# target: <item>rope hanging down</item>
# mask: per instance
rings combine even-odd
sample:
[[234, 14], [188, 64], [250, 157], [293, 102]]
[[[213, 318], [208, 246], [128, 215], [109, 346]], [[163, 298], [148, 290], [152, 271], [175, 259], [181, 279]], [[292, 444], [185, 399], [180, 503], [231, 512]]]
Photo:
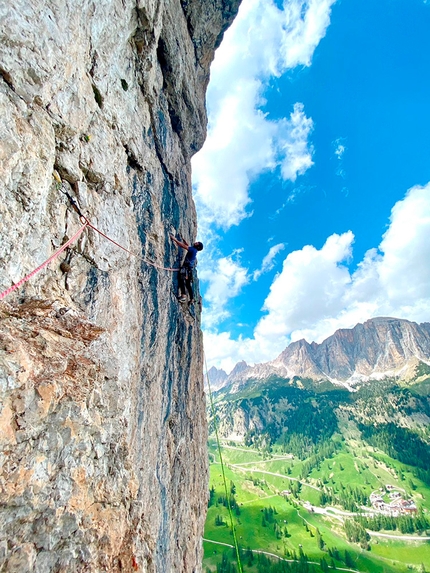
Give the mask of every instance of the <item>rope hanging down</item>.
[[65, 244], [38, 267], [15, 284], [4, 291], [0, 293], [0, 300], [1, 300], [19, 288], [56, 258], [81, 235], [85, 228], [89, 227], [106, 239], [134, 257], [138, 257], [145, 263], [159, 269], [172, 272], [177, 272], [181, 269], [177, 268], [164, 267], [137, 255], [124, 247], [105, 234], [92, 224], [82, 213], [76, 203], [66, 190], [66, 192], [62, 191], [68, 198], [73, 208], [79, 216], [82, 224], [81, 228]]
[[234, 523], [234, 519], [231, 507], [230, 501], [230, 497], [228, 491], [221, 449], [219, 438], [218, 429], [214, 404], [210, 385], [205, 354], [204, 355], [205, 369], [211, 407], [214, 422], [215, 432], [218, 450], [219, 454], [226, 497], [227, 504], [230, 520], [236, 554], [239, 573], [243, 573], [239, 547], [237, 539], [236, 531]]

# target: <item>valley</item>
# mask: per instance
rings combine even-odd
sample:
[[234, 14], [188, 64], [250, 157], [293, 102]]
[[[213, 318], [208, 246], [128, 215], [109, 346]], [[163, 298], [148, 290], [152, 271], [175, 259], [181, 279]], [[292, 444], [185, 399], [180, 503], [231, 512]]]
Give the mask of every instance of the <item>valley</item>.
[[[243, 550], [242, 564], [244, 572], [263, 573], [342, 570], [375, 573], [405, 573], [409, 571], [430, 571], [430, 497], [428, 428], [429, 410], [426, 380], [413, 384], [406, 384], [391, 380], [370, 382], [353, 393], [324, 384], [318, 386], [307, 380], [272, 380], [268, 382], [250, 385], [234, 395], [218, 392], [215, 396], [217, 423], [222, 440], [221, 451], [238, 542]], [[219, 454], [213, 434], [209, 443], [211, 493], [204, 537], [204, 572], [232, 573], [236, 571], [233, 544]], [[214, 430], [213, 416], [209, 415], [209, 429]]]
[[[208, 406], [210, 481], [210, 498], [204, 538], [204, 572], [235, 573], [237, 564], [232, 547], [234, 542], [227, 499], [230, 504], [237, 539], [242, 549], [243, 571], [254, 573], [353, 571], [364, 573], [398, 573], [430, 571], [430, 323], [418, 324], [394, 318], [373, 318], [350, 329], [339, 330], [320, 344], [299, 341], [291, 343], [274, 361], [252, 366], [240, 361], [229, 375], [215, 368], [210, 371], [217, 391], [213, 394], [213, 408]], [[221, 438], [221, 447], [216, 446], [216, 434]]]
[[[223, 448], [222, 452], [228, 487], [234, 487], [238, 510], [233, 510], [238, 541], [243, 548], [272, 554], [284, 559], [300, 559], [300, 549], [306, 555], [309, 563], [313, 562], [315, 571], [325, 570], [324, 563], [339, 570], [346, 569], [357, 571], [382, 572], [424, 571], [430, 569], [430, 529], [409, 535], [391, 531], [368, 531], [370, 538], [365, 549], [346, 538], [345, 522], [356, 514], [337, 507], [321, 506], [321, 489], [317, 485], [321, 478], [312, 474], [304, 480], [299, 479], [304, 462], [296, 459], [276, 457], [253, 450]], [[364, 495], [370, 495], [370, 489], [377, 490], [388, 482], [400, 488], [405, 485], [407, 493], [423, 510], [423, 515], [430, 514], [430, 489], [423, 483], [416, 481], [412, 469], [394, 460], [384, 458], [382, 453], [362, 445], [362, 449], [353, 453], [347, 445], [321, 465], [329, 472], [328, 489], [338, 490], [347, 485], [362, 489]], [[214, 571], [226, 548], [213, 542], [233, 545], [227, 509], [220, 500], [225, 494], [216, 443], [209, 444], [211, 459], [210, 471], [213, 502], [209, 508], [205, 531], [205, 571]], [[362, 509], [360, 513], [374, 516], [379, 513], [369, 506], [366, 510]], [[258, 571], [257, 567], [245, 566], [244, 571]], [[406, 483], [415, 479], [412, 491]], [[217, 515], [223, 523], [216, 526]], [[233, 557], [233, 549], [229, 549], [229, 557]], [[363, 477], [368, 483], [363, 485]]]

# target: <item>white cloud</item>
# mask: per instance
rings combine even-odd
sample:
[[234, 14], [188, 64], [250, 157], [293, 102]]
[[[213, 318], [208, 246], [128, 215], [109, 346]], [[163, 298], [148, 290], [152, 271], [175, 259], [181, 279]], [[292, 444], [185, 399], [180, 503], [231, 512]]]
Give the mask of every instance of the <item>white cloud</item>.
[[285, 248], [285, 243], [280, 243], [271, 247], [268, 253], [264, 258], [262, 262], [261, 268], [253, 272], [253, 279], [256, 280], [263, 274], [271, 270], [274, 266], [274, 260], [276, 256], [279, 252]]
[[296, 103], [289, 121], [283, 120], [278, 123], [279, 128], [278, 143], [278, 147], [280, 154], [281, 171], [283, 179], [288, 180], [295, 181], [298, 175], [302, 174], [313, 165], [312, 157], [313, 151], [313, 146], [308, 143], [308, 138], [313, 128], [313, 121], [305, 116], [303, 103]]
[[309, 66], [314, 51], [329, 25], [330, 9], [335, 0], [288, 0], [281, 11], [271, 0], [244, 0], [234, 23], [226, 33], [211, 68], [211, 80], [208, 91], [209, 128], [206, 142], [202, 150], [193, 159], [193, 180], [200, 223], [204, 226], [214, 223], [225, 228], [239, 223], [247, 214], [246, 209], [250, 202], [248, 187], [253, 178], [263, 171], [280, 166], [282, 177], [293, 181], [312, 165], [312, 147], [308, 141], [313, 121], [306, 117], [302, 104], [295, 105], [290, 117], [272, 121], [261, 110], [264, 90], [271, 77], [280, 75], [286, 70], [298, 65]]
[[[346, 138], [340, 137], [335, 140], [332, 143], [334, 150], [334, 154], [337, 160], [336, 176], [337, 175], [345, 180], [346, 176], [346, 172], [343, 166], [345, 161], [343, 161], [344, 155], [347, 150], [346, 142]], [[347, 196], [348, 194], [348, 189], [344, 187], [341, 191]]]
[[237, 97], [231, 96], [226, 101], [217, 119], [216, 127], [210, 131], [204, 148], [193, 160], [193, 179], [195, 183], [195, 197], [199, 213], [199, 219], [203, 225], [215, 223], [226, 228], [239, 223], [246, 215], [246, 208], [249, 203], [248, 188], [250, 181], [260, 172], [280, 165], [283, 178], [295, 181], [297, 176], [305, 172], [312, 164], [312, 146], [308, 145], [307, 137], [313, 126], [312, 120], [306, 117], [302, 104], [295, 104], [289, 119], [283, 119], [278, 122], [267, 121], [263, 113], [255, 110], [251, 96], [244, 101]]
[[337, 138], [333, 143], [334, 149], [335, 147], [334, 154], [336, 155], [337, 159], [341, 160], [347, 148], [345, 144], [345, 138]]
[[409, 316], [414, 316], [412, 309], [420, 300], [430, 309], [430, 184], [426, 186], [412, 188], [407, 194], [404, 200], [398, 202], [392, 210], [390, 226], [384, 236], [380, 248], [383, 258], [377, 260], [379, 279], [383, 292], [387, 293], [390, 307], [402, 309], [409, 308]]
[[303, 337], [320, 342], [338, 328], [354, 326], [358, 322], [380, 315], [401, 317], [419, 321], [430, 320], [430, 240], [430, 184], [424, 187], [415, 187], [408, 191], [404, 199], [396, 203], [392, 210], [389, 227], [383, 237], [378, 249], [369, 250], [355, 272], [351, 274], [343, 263], [352, 255], [353, 234], [350, 232], [329, 237], [320, 251], [310, 245], [288, 255], [284, 262], [283, 270], [273, 283], [265, 304], [268, 313], [257, 325], [256, 332], [265, 336], [287, 335], [296, 340]]
[[310, 66], [313, 53], [320, 41], [325, 35], [326, 30], [330, 23], [330, 12], [335, 0], [313, 0], [303, 1], [297, 0], [284, 3], [284, 20], [282, 24], [283, 29], [281, 45], [281, 50], [283, 57], [283, 61], [279, 64], [280, 72], [298, 65]]
[[227, 98], [217, 118], [216, 124], [210, 130], [203, 150], [193, 158], [193, 168], [194, 194], [201, 224], [214, 223], [227, 228], [240, 222], [246, 215], [246, 207], [250, 201], [248, 194], [248, 186], [251, 178], [261, 171], [274, 166], [274, 158], [271, 144], [275, 131], [275, 125], [266, 121], [262, 112], [256, 112], [254, 107], [255, 95], [251, 93], [242, 100], [242, 94], [234, 94]]
[[342, 157], [346, 149], [342, 144], [339, 144], [336, 149], [335, 152], [335, 153], [339, 160]]
[[262, 318], [256, 328], [256, 333], [265, 338], [271, 338], [274, 343], [279, 336], [288, 336], [294, 331], [312, 323], [316, 316], [336, 313], [342, 309], [342, 303], [341, 298], [346, 285], [351, 281], [347, 268], [341, 264], [351, 256], [351, 247], [353, 240], [353, 235], [350, 231], [342, 235], [333, 235], [329, 237], [320, 251], [309, 245], [298, 251], [290, 253], [284, 261], [282, 272], [276, 277], [271, 286], [269, 294], [265, 301], [264, 308], [269, 314]]
[[[339, 328], [349, 328], [374, 316], [390, 316], [409, 319], [417, 322], [430, 321], [430, 183], [423, 187], [417, 186], [410, 189], [403, 200], [397, 202], [392, 209], [389, 226], [378, 247], [368, 251], [354, 273], [350, 273], [344, 263], [351, 257], [354, 237], [351, 231], [338, 235], [331, 235], [320, 250], [310, 245], [288, 254], [284, 261], [282, 272], [275, 277], [263, 308], [267, 313], [256, 326], [253, 338], [235, 341], [231, 340], [228, 333], [222, 333], [223, 339], [228, 339], [226, 355], [217, 357], [226, 368], [228, 363], [243, 359], [250, 363], [274, 359], [290, 341], [306, 338], [309, 342], [313, 340], [320, 342]], [[219, 335], [213, 332], [205, 335], [205, 340], [210, 340], [210, 346], [205, 347], [209, 362], [216, 365], [216, 359], [212, 355], [212, 346]]]
[[205, 311], [203, 315], [203, 327], [209, 328], [229, 316], [228, 310], [226, 308], [229, 299], [238, 295], [243, 286], [249, 282], [248, 272], [246, 268], [242, 266], [239, 259], [240, 251], [235, 251], [231, 255], [214, 260], [202, 270], [199, 273], [200, 278], [208, 283], [208, 285], [205, 295]]
[[204, 344], [206, 360], [209, 368], [213, 365], [225, 370], [228, 374], [239, 361], [244, 360], [249, 364], [259, 363], [273, 358], [273, 346], [269, 341], [257, 336], [253, 338], [244, 338], [240, 337], [236, 340], [232, 338], [230, 332], [223, 332], [219, 333], [208, 330], [204, 330]]

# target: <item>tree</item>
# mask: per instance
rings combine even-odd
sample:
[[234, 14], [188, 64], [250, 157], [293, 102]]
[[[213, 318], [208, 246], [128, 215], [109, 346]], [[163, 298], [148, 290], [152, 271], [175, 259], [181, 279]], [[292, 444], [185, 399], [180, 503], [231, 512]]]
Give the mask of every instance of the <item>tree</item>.
[[346, 550], [345, 549], [344, 556], [344, 561], [346, 566], [349, 567], [354, 567], [355, 564], [348, 551]]
[[210, 507], [214, 504], [215, 500], [215, 490], [214, 486], [212, 486], [209, 491], [209, 494], [208, 507]]
[[324, 550], [324, 545], [325, 545], [320, 532], [318, 528], [316, 528], [316, 539], [318, 547], [321, 551]]
[[264, 515], [263, 513], [262, 520], [262, 526], [265, 527], [267, 526], [267, 523]]
[[348, 540], [361, 544], [359, 545], [364, 549], [369, 549], [369, 543], [370, 537], [365, 529], [362, 524], [354, 520], [346, 519], [344, 525], [344, 529]]
[[237, 573], [237, 569], [235, 565], [231, 563], [231, 562], [226, 553], [224, 553], [222, 557], [222, 559], [221, 563], [217, 564], [217, 573]]

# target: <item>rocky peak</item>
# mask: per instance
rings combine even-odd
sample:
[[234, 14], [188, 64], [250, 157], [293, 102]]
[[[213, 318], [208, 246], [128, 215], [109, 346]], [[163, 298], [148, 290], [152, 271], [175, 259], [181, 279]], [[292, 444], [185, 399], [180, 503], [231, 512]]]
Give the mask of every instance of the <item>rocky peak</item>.
[[324, 341], [315, 351], [315, 359], [334, 379], [345, 380], [351, 377], [389, 374], [405, 367], [409, 359], [415, 357], [420, 360], [428, 361], [430, 356], [430, 332], [428, 323], [418, 324], [405, 320], [390, 318], [376, 318], [357, 325], [352, 329], [346, 329], [338, 330], [335, 334]]
[[249, 367], [247, 363], [246, 362], [242, 360], [235, 365], [233, 369], [230, 373], [227, 378], [226, 384], [227, 384], [232, 380], [236, 380], [241, 378], [242, 374], [243, 374], [248, 371]]
[[304, 339], [301, 339], [290, 344], [279, 356], [276, 360], [276, 363], [287, 365], [292, 359], [299, 359], [300, 357], [303, 359], [311, 354], [312, 350], [312, 346]]
[[216, 367], [212, 366], [207, 373], [210, 381], [212, 391], [217, 390], [222, 387], [227, 379], [228, 375], [225, 371], [221, 369], [217, 369]]
[[249, 380], [266, 380], [273, 376], [281, 378], [293, 378], [294, 376], [316, 380], [329, 380], [349, 387], [356, 383], [373, 377], [377, 379], [389, 376], [408, 376], [408, 371], [414, 371], [416, 365], [419, 361], [430, 363], [430, 323], [417, 324], [406, 320], [391, 318], [375, 318], [367, 321], [363, 324], [357, 324], [353, 329], [340, 329], [320, 344], [314, 342], [310, 344], [304, 339], [292, 343], [273, 361], [235, 370], [229, 376], [228, 381], [234, 392]]
[[233, 369], [230, 374], [234, 376], [241, 373], [247, 369], [248, 368], [248, 364], [243, 360], [239, 362], [238, 362]]

